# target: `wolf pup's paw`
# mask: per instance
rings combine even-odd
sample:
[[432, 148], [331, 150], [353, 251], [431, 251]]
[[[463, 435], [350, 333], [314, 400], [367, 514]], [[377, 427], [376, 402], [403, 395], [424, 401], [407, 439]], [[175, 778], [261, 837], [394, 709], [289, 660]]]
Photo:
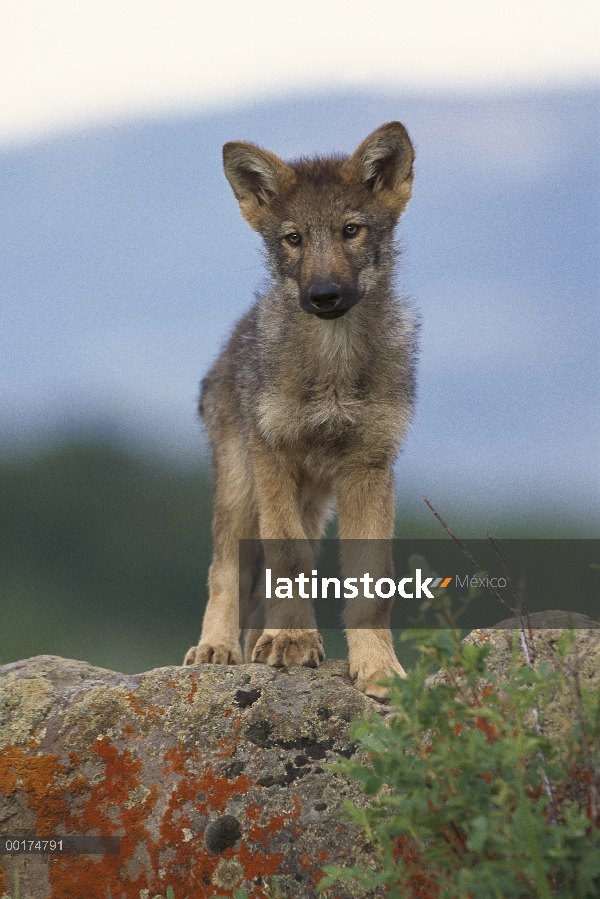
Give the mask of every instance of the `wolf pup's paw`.
[[252, 661], [263, 663], [276, 667], [302, 666], [316, 668], [324, 658], [323, 643], [320, 634], [314, 630], [299, 630], [265, 630], [257, 642], [252, 653]]
[[390, 662], [389, 667], [373, 670], [366, 666], [356, 671], [351, 671], [351, 677], [356, 688], [378, 702], [386, 704], [389, 700], [389, 690], [384, 686], [382, 686], [380, 682], [391, 678], [395, 672], [402, 678], [406, 678], [406, 673], [401, 664], [395, 658]]
[[202, 643], [197, 646], [192, 646], [185, 655], [183, 665], [191, 665], [205, 663], [230, 665], [241, 664], [242, 660], [242, 654], [239, 646], [228, 646], [221, 644], [216, 644]]

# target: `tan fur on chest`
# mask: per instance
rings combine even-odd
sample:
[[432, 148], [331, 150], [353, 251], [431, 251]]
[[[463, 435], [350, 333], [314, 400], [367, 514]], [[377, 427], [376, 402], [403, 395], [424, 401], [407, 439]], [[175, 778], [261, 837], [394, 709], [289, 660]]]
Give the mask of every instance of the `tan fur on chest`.
[[329, 433], [339, 435], [343, 432], [358, 431], [365, 411], [364, 403], [349, 395], [337, 385], [330, 384], [316, 387], [310, 391], [309, 395], [300, 396], [293, 389], [288, 393], [281, 390], [270, 392], [260, 401], [257, 418], [260, 432], [267, 441], [286, 444], [301, 443]]
[[372, 398], [360, 396], [356, 386], [356, 372], [365, 366], [364, 347], [355, 333], [358, 322], [350, 317], [323, 329], [320, 322], [308, 319], [296, 337], [301, 349], [308, 347], [309, 352], [300, 352], [297, 344], [293, 356], [297, 363], [287, 359], [277, 372], [276, 385], [264, 391], [259, 406], [257, 418], [260, 432], [267, 440], [289, 444], [309, 442], [320, 438], [356, 435], [367, 426], [371, 411]]

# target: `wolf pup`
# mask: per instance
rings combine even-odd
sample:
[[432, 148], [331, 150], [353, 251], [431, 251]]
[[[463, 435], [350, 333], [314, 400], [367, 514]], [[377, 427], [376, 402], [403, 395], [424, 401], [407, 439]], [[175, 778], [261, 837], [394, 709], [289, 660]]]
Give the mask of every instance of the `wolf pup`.
[[[264, 238], [271, 281], [269, 289], [238, 324], [222, 354], [203, 382], [200, 408], [214, 453], [214, 554], [209, 575], [209, 596], [199, 644], [189, 650], [183, 663], [241, 663], [240, 635], [253, 586], [252, 577], [239, 578], [239, 539], [290, 541], [290, 550], [266, 562], [288, 577], [315, 568], [313, 552], [334, 501], [337, 505], [343, 569], [356, 572], [377, 569], [381, 576], [394, 576], [389, 541], [393, 534], [395, 514], [393, 462], [407, 429], [413, 408], [416, 325], [411, 313], [394, 294], [395, 226], [411, 196], [414, 151], [403, 124], [391, 121], [371, 134], [350, 157], [336, 156], [287, 162], [250, 143], [228, 142], [223, 149], [224, 169], [246, 222]], [[279, 667], [293, 665], [318, 666], [325, 655], [309, 598], [266, 600], [264, 624], [246, 631], [246, 659]], [[376, 596], [347, 601], [344, 614], [351, 675], [358, 689], [382, 701], [388, 693], [378, 682], [394, 673], [405, 674], [395, 655], [389, 627], [390, 601]]]

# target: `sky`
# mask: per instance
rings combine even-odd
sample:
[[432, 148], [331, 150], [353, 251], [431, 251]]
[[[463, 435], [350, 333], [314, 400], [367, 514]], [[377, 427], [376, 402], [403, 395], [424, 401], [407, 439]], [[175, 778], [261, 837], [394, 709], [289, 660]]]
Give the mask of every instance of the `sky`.
[[302, 4], [268, 0], [210, 0], [0, 0], [0, 146], [22, 144], [68, 129], [177, 111], [218, 107], [284, 95], [353, 87], [438, 92], [467, 92], [520, 87], [550, 87], [596, 80], [599, 68], [600, 4], [595, 0], [374, 0], [362, 3], [339, 0], [304, 0]]
[[149, 447], [157, 440], [185, 455], [198, 453], [197, 384], [264, 277], [257, 238], [243, 223], [221, 169], [221, 146], [228, 139], [252, 140], [287, 158], [317, 152], [351, 152], [372, 129], [396, 117], [405, 122], [417, 149], [416, 192], [398, 231], [403, 248], [400, 284], [423, 318], [417, 415], [398, 468], [400, 490], [421, 504], [420, 494], [522, 509], [539, 500], [597, 521], [600, 371], [598, 297], [598, 96], [600, 8], [599, 0], [421, 0], [415, 2], [307, 0], [303, 3], [161, 0], [0, 0], [0, 446], [45, 440], [54, 428], [136, 434]]

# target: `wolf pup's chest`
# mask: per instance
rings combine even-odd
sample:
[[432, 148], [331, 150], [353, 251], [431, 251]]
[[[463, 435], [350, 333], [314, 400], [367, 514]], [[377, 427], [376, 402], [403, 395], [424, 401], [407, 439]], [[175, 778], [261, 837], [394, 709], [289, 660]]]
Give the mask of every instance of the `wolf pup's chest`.
[[329, 427], [337, 431], [342, 430], [354, 429], [360, 426], [364, 411], [365, 400], [356, 389], [334, 383], [309, 385], [301, 394], [296, 405], [296, 413], [299, 417], [305, 429], [309, 432], [315, 430], [321, 431]]
[[301, 390], [294, 389], [286, 390], [279, 383], [277, 391], [268, 391], [263, 395], [257, 409], [259, 428], [265, 438], [280, 443], [308, 443], [334, 440], [351, 440], [364, 429], [372, 413], [372, 403], [362, 394], [362, 390], [334, 383], [315, 383], [308, 380]]

